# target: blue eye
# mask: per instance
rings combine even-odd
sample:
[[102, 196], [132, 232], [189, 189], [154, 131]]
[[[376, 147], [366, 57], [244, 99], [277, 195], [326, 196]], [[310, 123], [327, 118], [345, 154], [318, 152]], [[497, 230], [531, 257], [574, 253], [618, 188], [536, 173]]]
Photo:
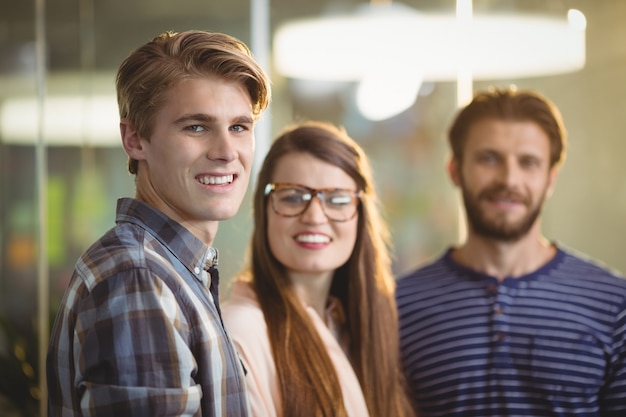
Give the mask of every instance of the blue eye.
[[184, 128], [187, 130], [189, 130], [193, 132], [198, 132], [206, 130], [203, 126], [199, 125], [191, 125]]

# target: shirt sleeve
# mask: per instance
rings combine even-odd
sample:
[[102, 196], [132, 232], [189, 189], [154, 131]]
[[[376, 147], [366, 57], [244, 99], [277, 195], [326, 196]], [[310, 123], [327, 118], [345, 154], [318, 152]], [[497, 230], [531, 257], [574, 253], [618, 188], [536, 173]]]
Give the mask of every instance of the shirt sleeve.
[[607, 376], [607, 385], [603, 392], [603, 397], [600, 401], [601, 405], [601, 413], [603, 416], [620, 417], [626, 415], [626, 297], [624, 297], [624, 302], [620, 313], [616, 318], [615, 330], [613, 341], [614, 352], [612, 356]]
[[199, 414], [202, 389], [194, 381], [193, 377], [197, 371], [195, 361], [189, 346], [190, 329], [177, 301], [170, 289], [159, 279], [146, 270], [131, 270], [102, 281], [77, 306], [73, 342], [72, 366], [76, 369], [74, 391], [84, 416], [117, 415], [190, 416]]

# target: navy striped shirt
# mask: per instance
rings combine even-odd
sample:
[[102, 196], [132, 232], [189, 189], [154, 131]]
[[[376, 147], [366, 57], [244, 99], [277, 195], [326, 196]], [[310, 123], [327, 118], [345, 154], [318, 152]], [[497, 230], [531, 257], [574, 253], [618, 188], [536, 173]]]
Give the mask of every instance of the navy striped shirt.
[[450, 250], [434, 262], [398, 280], [396, 297], [398, 306], [402, 356], [405, 372], [415, 401], [423, 417], [450, 416], [581, 416], [626, 417], [626, 280], [591, 262], [559, 249], [556, 256], [540, 269], [526, 276], [505, 279], [501, 282], [494, 278], [463, 267], [453, 261]]

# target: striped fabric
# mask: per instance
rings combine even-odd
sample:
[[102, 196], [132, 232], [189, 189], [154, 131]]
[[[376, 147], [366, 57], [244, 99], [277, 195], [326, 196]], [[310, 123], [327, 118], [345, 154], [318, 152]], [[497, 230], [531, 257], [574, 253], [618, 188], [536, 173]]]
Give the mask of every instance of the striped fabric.
[[240, 361], [222, 326], [208, 288], [210, 278], [203, 269], [209, 248], [183, 227], [149, 206], [133, 199], [119, 199], [117, 214], [117, 225], [86, 251], [79, 260], [60, 307], [52, 332], [47, 361], [47, 375], [49, 395], [49, 415], [54, 416], [248, 416], [250, 410]]
[[496, 279], [462, 267], [453, 261], [450, 249], [438, 260], [398, 280], [396, 294], [399, 314], [402, 357], [407, 378], [422, 417], [447, 416], [480, 417], [515, 416], [551, 416], [626, 417], [626, 281], [591, 262], [560, 249], [554, 259], [537, 271], [527, 276], [506, 279], [499, 283]]

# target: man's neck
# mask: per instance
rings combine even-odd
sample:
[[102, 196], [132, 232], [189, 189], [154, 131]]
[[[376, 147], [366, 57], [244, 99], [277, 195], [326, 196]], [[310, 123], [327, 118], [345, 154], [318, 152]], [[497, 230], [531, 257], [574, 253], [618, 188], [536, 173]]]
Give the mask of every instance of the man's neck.
[[555, 246], [538, 233], [531, 233], [514, 242], [500, 241], [475, 235], [470, 233], [466, 242], [452, 253], [453, 259], [462, 265], [482, 273], [496, 277], [500, 281], [508, 277], [519, 277], [534, 272], [553, 258], [557, 251]]
[[160, 211], [171, 219], [179, 223], [195, 236], [208, 246], [212, 246], [219, 226], [219, 221], [209, 221], [202, 219], [193, 220], [181, 218], [179, 215], [160, 199], [154, 197], [153, 193], [146, 193], [137, 187], [135, 198], [155, 208]]

